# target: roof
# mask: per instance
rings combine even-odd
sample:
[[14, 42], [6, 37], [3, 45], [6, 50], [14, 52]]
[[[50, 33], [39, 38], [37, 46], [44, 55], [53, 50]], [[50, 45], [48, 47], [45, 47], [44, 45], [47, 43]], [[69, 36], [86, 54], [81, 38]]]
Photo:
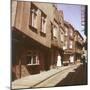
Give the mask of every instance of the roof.
[[64, 20], [64, 23], [68, 28], [72, 28], [73, 32], [75, 29], [72, 24], [71, 24], [68, 22]]
[[75, 30], [75, 32], [77, 32], [83, 40], [84, 40], [82, 36], [78, 30]]

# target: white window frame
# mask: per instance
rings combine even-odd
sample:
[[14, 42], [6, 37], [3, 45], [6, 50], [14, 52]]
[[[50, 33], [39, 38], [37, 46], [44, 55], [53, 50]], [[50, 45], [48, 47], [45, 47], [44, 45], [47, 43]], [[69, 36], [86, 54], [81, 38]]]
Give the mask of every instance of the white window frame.
[[31, 18], [32, 20], [31, 25], [35, 28], [37, 28], [36, 24], [37, 22], [36, 23], [37, 19], [37, 10], [33, 8], [31, 11], [31, 16], [32, 14]]
[[[34, 55], [34, 54], [32, 51], [31, 54], [28, 54], [27, 57], [31, 56], [29, 57], [31, 57], [31, 63], [30, 61], [26, 64], [29, 65], [39, 65], [39, 57], [37, 53]], [[35, 64], [34, 61], [34, 57], [35, 55]]]
[[41, 16], [41, 31], [44, 33], [46, 33], [46, 18], [43, 16]]

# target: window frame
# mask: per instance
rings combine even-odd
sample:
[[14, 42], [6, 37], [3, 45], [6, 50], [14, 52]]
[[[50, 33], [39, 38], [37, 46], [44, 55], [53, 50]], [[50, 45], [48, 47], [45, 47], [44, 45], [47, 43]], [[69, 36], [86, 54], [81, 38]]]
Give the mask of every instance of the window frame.
[[47, 18], [45, 14], [43, 14], [45, 13], [41, 11], [41, 27], [40, 32], [41, 36], [46, 37], [46, 20]]
[[61, 42], [64, 42], [64, 35], [65, 34], [61, 33]]
[[27, 60], [27, 63], [25, 64], [30, 65], [40, 65], [39, 60], [39, 56], [37, 52], [30, 51], [31, 53], [30, 55], [28, 51], [26, 58], [27, 57], [31, 57], [31, 60]]
[[31, 9], [31, 20], [32, 18], [31, 23], [32, 27], [37, 28], [36, 25], [37, 14], [37, 10], [35, 9]]
[[[30, 12], [29, 25], [30, 29], [34, 32], [37, 33], [37, 15], [38, 7], [36, 7], [32, 2], [31, 4]], [[33, 22], [32, 17], [36, 17], [36, 20], [34, 21]], [[33, 15], [35, 16], [32, 16]]]
[[41, 32], [45, 33], [46, 35], [46, 18], [43, 16], [41, 16]]
[[68, 41], [65, 41], [65, 49], [68, 49]]
[[65, 27], [65, 36], [68, 36], [68, 29], [69, 28]]
[[53, 38], [57, 39], [58, 37], [57, 27], [54, 25], [53, 26]]

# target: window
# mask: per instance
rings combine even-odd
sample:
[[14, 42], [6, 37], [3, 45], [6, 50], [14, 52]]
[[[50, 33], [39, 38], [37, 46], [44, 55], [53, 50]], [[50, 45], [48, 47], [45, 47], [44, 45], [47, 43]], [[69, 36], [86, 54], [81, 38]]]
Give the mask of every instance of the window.
[[43, 14], [41, 17], [41, 32], [46, 33], [46, 18]]
[[37, 14], [35, 9], [32, 9], [31, 12], [31, 18], [32, 16], [31, 20], [32, 18], [31, 22], [32, 21], [31, 25], [36, 28], [37, 28], [36, 25], [37, 21], [36, 23], [37, 19]]
[[67, 49], [68, 45], [67, 41], [65, 41], [65, 45], [64, 49]]
[[57, 39], [58, 37], [58, 29], [55, 25], [51, 23], [51, 39], [54, 40], [52, 39]]
[[40, 32], [41, 36], [45, 37], [46, 35], [46, 16], [41, 10], [41, 31]]
[[61, 40], [63, 43], [64, 40], [64, 36], [62, 32], [61, 34]]
[[30, 27], [34, 30], [38, 29], [37, 28], [37, 14], [38, 8], [32, 3], [31, 3], [30, 16]]
[[64, 40], [64, 35], [63, 30], [64, 29], [60, 28], [60, 34], [61, 42], [65, 41]]
[[60, 23], [61, 21], [61, 26], [65, 25], [64, 24], [64, 20], [62, 15], [61, 14]]
[[71, 40], [70, 42], [70, 46], [68, 47], [72, 48], [72, 46], [73, 42]]
[[80, 43], [80, 35], [78, 35], [78, 40]]
[[65, 28], [65, 36], [69, 35], [68, 34], [68, 30], [66, 26]]
[[57, 28], [56, 26], [53, 26], [53, 37], [56, 38], [58, 37]]
[[70, 35], [71, 37], [73, 34], [72, 30], [71, 28]]
[[39, 64], [39, 58], [38, 53], [34, 52], [28, 52], [27, 57], [27, 65], [35, 65]]
[[30, 59], [32, 59], [30, 55], [27, 55], [27, 64], [32, 64], [32, 60]]

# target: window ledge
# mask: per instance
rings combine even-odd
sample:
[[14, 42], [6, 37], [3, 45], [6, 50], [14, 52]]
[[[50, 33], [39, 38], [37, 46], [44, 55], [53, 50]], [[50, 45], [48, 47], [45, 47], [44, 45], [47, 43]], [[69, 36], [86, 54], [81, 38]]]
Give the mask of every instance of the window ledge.
[[27, 66], [32, 66], [39, 65], [41, 64], [27, 64]]
[[40, 30], [40, 35], [44, 37], [46, 37], [46, 33], [45, 33], [41, 31]]

